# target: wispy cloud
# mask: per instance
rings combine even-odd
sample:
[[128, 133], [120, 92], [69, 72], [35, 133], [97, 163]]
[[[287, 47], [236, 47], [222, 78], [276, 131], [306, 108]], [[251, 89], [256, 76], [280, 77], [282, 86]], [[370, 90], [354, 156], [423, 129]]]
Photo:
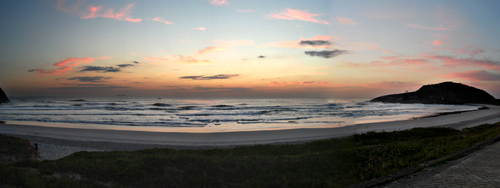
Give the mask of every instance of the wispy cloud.
[[305, 51], [305, 54], [311, 56], [316, 56], [326, 58], [332, 58], [341, 55], [350, 53], [348, 51], [344, 50], [335, 50], [327, 51], [329, 50], [324, 50], [322, 51]]
[[160, 17], [157, 17], [152, 19], [154, 21], [161, 22], [167, 24], [172, 24], [175, 22], [169, 22]]
[[273, 17], [271, 18], [290, 20], [298, 20], [311, 22], [323, 24], [327, 24], [328, 25], [329, 23], [325, 21], [313, 18], [321, 15], [323, 14], [313, 14], [309, 13], [306, 11], [290, 9], [291, 8], [287, 8], [286, 11], [283, 11], [279, 13], [270, 16]]
[[417, 24], [408, 24], [407, 27], [419, 29], [432, 30], [446, 31], [447, 30], [453, 30], [453, 28], [443, 26], [443, 25], [438, 26], [440, 27], [432, 27], [424, 26]]
[[96, 6], [94, 6], [90, 5], [85, 11], [81, 12], [75, 12], [78, 14], [82, 15], [81, 18], [84, 19], [88, 19], [101, 17], [114, 19], [124, 21], [135, 22], [139, 22], [143, 20], [139, 18], [133, 18], [129, 15], [132, 13], [132, 9], [134, 5], [134, 3], [127, 5], [119, 11], [115, 11], [114, 9], [107, 9], [104, 13], [102, 10], [102, 5]]
[[449, 74], [441, 76], [441, 77], [446, 78], [459, 78], [466, 79], [468, 80], [477, 82], [482, 81], [500, 81], [500, 74], [491, 73], [491, 72], [483, 70], [473, 70], [475, 71], [470, 71], [454, 73]]
[[179, 79], [183, 79], [200, 80], [206, 80], [223, 79], [228, 79], [239, 76], [238, 74], [218, 74], [220, 75], [208, 76], [202, 76], [204, 75], [198, 76], [187, 76], [179, 77]]
[[422, 85], [414, 82], [410, 82], [392, 81], [380, 81], [382, 82], [367, 84], [363, 84], [362, 86], [369, 88], [387, 89], [390, 88], [413, 88], [421, 86]]
[[444, 63], [448, 66], [466, 66], [475, 67], [480, 66], [487, 69], [492, 70], [500, 70], [500, 62], [491, 60], [480, 60], [472, 58], [456, 58], [449, 56], [426, 55], [425, 55], [424, 53], [423, 57], [435, 60], [439, 60]]
[[197, 28], [193, 28], [193, 30], [198, 30], [203, 31], [207, 29], [204, 27], [199, 27]]
[[223, 5], [224, 5], [228, 3], [227, 0], [207, 0], [211, 3], [209, 4], [220, 5], [218, 6]]
[[353, 25], [357, 24], [359, 23], [357, 23], [352, 20], [348, 18], [342, 17], [337, 17], [338, 20], [343, 24]]
[[36, 75], [63, 75], [68, 73], [73, 70], [72, 66], [73, 67], [77, 66], [83, 63], [87, 63], [86, 64], [95, 62], [96, 60], [105, 59], [109, 59], [112, 57], [102, 56], [104, 57], [93, 58], [89, 57], [79, 58], [64, 58], [66, 59], [60, 61], [53, 64], [53, 66], [57, 67], [59, 69], [54, 70], [34, 69], [28, 71], [31, 72], [35, 72], [39, 73]]
[[329, 85], [329, 82], [325, 81], [315, 82], [317, 81], [294, 81], [290, 82], [269, 82], [268, 86], [271, 87], [276, 87], [293, 86], [311, 86], [309, 85], [324, 86]]
[[444, 42], [440, 40], [434, 40], [432, 44], [436, 46], [440, 46], [444, 44]]
[[92, 77], [76, 77], [66, 79], [68, 80], [79, 80], [81, 82], [90, 82], [94, 83], [105, 82], [104, 80], [110, 79], [114, 77], [106, 77], [98, 76], [94, 76]]
[[197, 54], [200, 55], [216, 51], [220, 51], [224, 49], [222, 48], [221, 48], [214, 46], [209, 46], [211, 47], [207, 47], [201, 50], [199, 50], [198, 49]]
[[307, 38], [302, 38], [301, 37], [299, 41], [292, 41], [272, 42], [268, 44], [262, 45], [260, 46], [262, 47], [272, 47], [289, 48], [310, 49], [326, 49], [330, 48], [332, 44], [329, 40], [333, 38], [333, 37], [328, 36], [318, 35], [314, 37], [309, 39]]
[[371, 50], [380, 51], [385, 53], [394, 54], [393, 52], [386, 50], [381, 49], [378, 45], [377, 43], [358, 42], [357, 42], [352, 42], [343, 44], [347, 49], [352, 50]]

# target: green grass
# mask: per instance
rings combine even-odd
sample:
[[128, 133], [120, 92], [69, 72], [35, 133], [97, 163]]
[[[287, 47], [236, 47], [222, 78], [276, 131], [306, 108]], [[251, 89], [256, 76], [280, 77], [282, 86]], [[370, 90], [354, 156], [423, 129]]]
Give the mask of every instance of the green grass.
[[[120, 187], [311, 187], [343, 187], [390, 174], [402, 169], [449, 154], [500, 134], [500, 123], [483, 125], [461, 131], [447, 128], [417, 128], [409, 130], [393, 132], [369, 133], [342, 138], [323, 140], [291, 145], [266, 145], [244, 146], [228, 149], [190, 150], [152, 149], [128, 152], [80, 152], [55, 161], [42, 161], [26, 160], [13, 163], [2, 163], [0, 167], [0, 183], [20, 187], [63, 187], [67, 185], [86, 187], [100, 187], [107, 183]], [[82, 180], [73, 180], [69, 178], [56, 179], [51, 175], [56, 174], [78, 174], [82, 176]]]

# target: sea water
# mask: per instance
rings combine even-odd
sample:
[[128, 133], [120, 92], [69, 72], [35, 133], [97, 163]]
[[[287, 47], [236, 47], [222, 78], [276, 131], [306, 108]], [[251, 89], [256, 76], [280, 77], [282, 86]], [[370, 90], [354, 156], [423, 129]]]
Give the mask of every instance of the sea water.
[[214, 128], [223, 131], [234, 130], [274, 129], [328, 127], [344, 126], [363, 123], [404, 120], [438, 113], [459, 111], [478, 110], [479, 106], [455, 105], [418, 104], [398, 104], [371, 102], [365, 98], [300, 99], [169, 99], [163, 98], [119, 96], [115, 97], [87, 98], [53, 97], [27, 97], [11, 98], [11, 102], [0, 104], [0, 121], [29, 121], [36, 122], [111, 125], [134, 126], [148, 126], [196, 128]]

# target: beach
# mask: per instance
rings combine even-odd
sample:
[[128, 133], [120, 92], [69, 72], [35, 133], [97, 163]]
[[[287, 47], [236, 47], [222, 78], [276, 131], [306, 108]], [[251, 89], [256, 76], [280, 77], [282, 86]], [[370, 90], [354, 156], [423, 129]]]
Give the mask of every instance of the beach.
[[232, 147], [244, 145], [267, 144], [297, 143], [330, 138], [341, 137], [373, 131], [386, 131], [403, 130], [418, 127], [448, 127], [459, 129], [490, 123], [500, 122], [500, 106], [484, 105], [489, 109], [417, 119], [386, 122], [366, 123], [347, 126], [332, 126], [321, 128], [286, 129], [215, 132], [187, 132], [183, 129], [176, 129], [161, 127], [101, 126], [83, 126], [67, 124], [48, 123], [43, 124], [16, 122], [6, 122], [0, 125], [0, 134], [17, 136], [29, 140], [33, 143], [39, 144], [39, 151], [43, 159], [51, 160], [63, 157], [78, 151], [126, 151], [153, 148], [192, 149], [206, 149], [218, 147]]

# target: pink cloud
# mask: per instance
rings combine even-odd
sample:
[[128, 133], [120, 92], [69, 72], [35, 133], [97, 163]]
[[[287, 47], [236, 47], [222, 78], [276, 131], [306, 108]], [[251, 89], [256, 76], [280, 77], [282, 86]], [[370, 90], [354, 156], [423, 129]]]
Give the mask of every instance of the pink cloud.
[[228, 3], [227, 0], [208, 0], [211, 4], [218, 5], [223, 5]]
[[157, 17], [151, 20], [156, 21], [168, 24], [172, 24], [175, 22], [169, 22], [160, 17]]
[[108, 9], [104, 12], [102, 12], [103, 7], [102, 5], [96, 6], [89, 5], [84, 11], [80, 10], [81, 4], [80, 0], [72, 7], [65, 7], [61, 0], [59, 1], [57, 5], [56, 9], [59, 10], [69, 13], [80, 15], [81, 19], [88, 19], [102, 17], [114, 19], [124, 21], [135, 22], [139, 22], [143, 20], [139, 18], [132, 18], [129, 16], [132, 11], [132, 9], [134, 5], [134, 3], [128, 5], [123, 8], [119, 11], [115, 13], [114, 9]]
[[64, 58], [66, 59], [60, 61], [53, 64], [53, 66], [57, 67], [59, 69], [54, 70], [50, 70], [38, 69], [29, 70], [29, 72], [35, 72], [35, 70], [38, 74], [36, 75], [61, 75], [66, 74], [73, 70], [72, 66], [73, 67], [77, 66], [83, 63], [92, 63], [96, 61], [94, 60], [105, 59], [109, 59], [112, 57], [102, 56], [104, 57], [92, 58], [88, 57], [80, 58]]
[[199, 55], [208, 53], [216, 51], [220, 51], [224, 49], [222, 48], [221, 48], [214, 46], [209, 46], [211, 47], [207, 47], [201, 50], [198, 50], [197, 52]]
[[197, 27], [199, 28], [194, 28], [194, 30], [199, 30], [203, 31], [207, 28], [201, 27]]
[[475, 56], [480, 53], [484, 53], [484, 51], [480, 49], [474, 49], [476, 50], [472, 50], [468, 52], [471, 56]]
[[423, 55], [423, 57], [424, 57], [435, 60], [440, 60], [448, 66], [470, 66], [474, 67], [475, 66], [479, 66], [492, 70], [500, 70], [500, 62], [489, 60], [478, 60], [471, 58], [467, 58], [463, 59], [451, 57], [449, 56]]
[[349, 24], [351, 25], [358, 24], [356, 23], [350, 19], [343, 17], [337, 17], [337, 18], [340, 22], [344, 24]]
[[323, 24], [327, 24], [328, 26], [328, 22], [320, 20], [314, 19], [314, 17], [322, 15], [320, 14], [311, 14], [306, 11], [296, 10], [288, 8], [286, 9], [288, 11], [284, 12], [281, 12], [277, 14], [272, 15], [271, 17], [279, 19], [292, 20], [299, 20], [306, 21]]
[[472, 71], [453, 73], [449, 74], [441, 76], [441, 77], [446, 78], [459, 78], [466, 79], [472, 81], [478, 82], [479, 81], [500, 81], [500, 74], [496, 74], [483, 70], [474, 70], [476, 71]]
[[[303, 38], [301, 37], [299, 41], [290, 41], [274, 42], [268, 43], [270, 44], [261, 45], [261, 47], [271, 47], [290, 48], [310, 49], [323, 49], [330, 48], [331, 44], [315, 45], [303, 45], [302, 46], [301, 41], [328, 41], [333, 38], [332, 37], [328, 36], [318, 35], [314, 37], [309, 39], [307, 38]], [[337, 37], [333, 37], [336, 39], [337, 39]]]
[[381, 81], [381, 82], [369, 84], [362, 84], [362, 86], [369, 88], [377, 88], [381, 89], [394, 88], [415, 88], [421, 86], [421, 84], [418, 84], [414, 82], [410, 82], [392, 81]]
[[212, 63], [208, 60], [200, 60], [193, 58], [195, 57], [189, 56], [175, 55], [173, 56], [177, 58], [177, 60], [176, 61], [181, 63], [192, 64], [209, 64]]
[[443, 43], [441, 40], [435, 40], [435, 42], [434, 40], [432, 44], [436, 46], [440, 46], [444, 44]]

